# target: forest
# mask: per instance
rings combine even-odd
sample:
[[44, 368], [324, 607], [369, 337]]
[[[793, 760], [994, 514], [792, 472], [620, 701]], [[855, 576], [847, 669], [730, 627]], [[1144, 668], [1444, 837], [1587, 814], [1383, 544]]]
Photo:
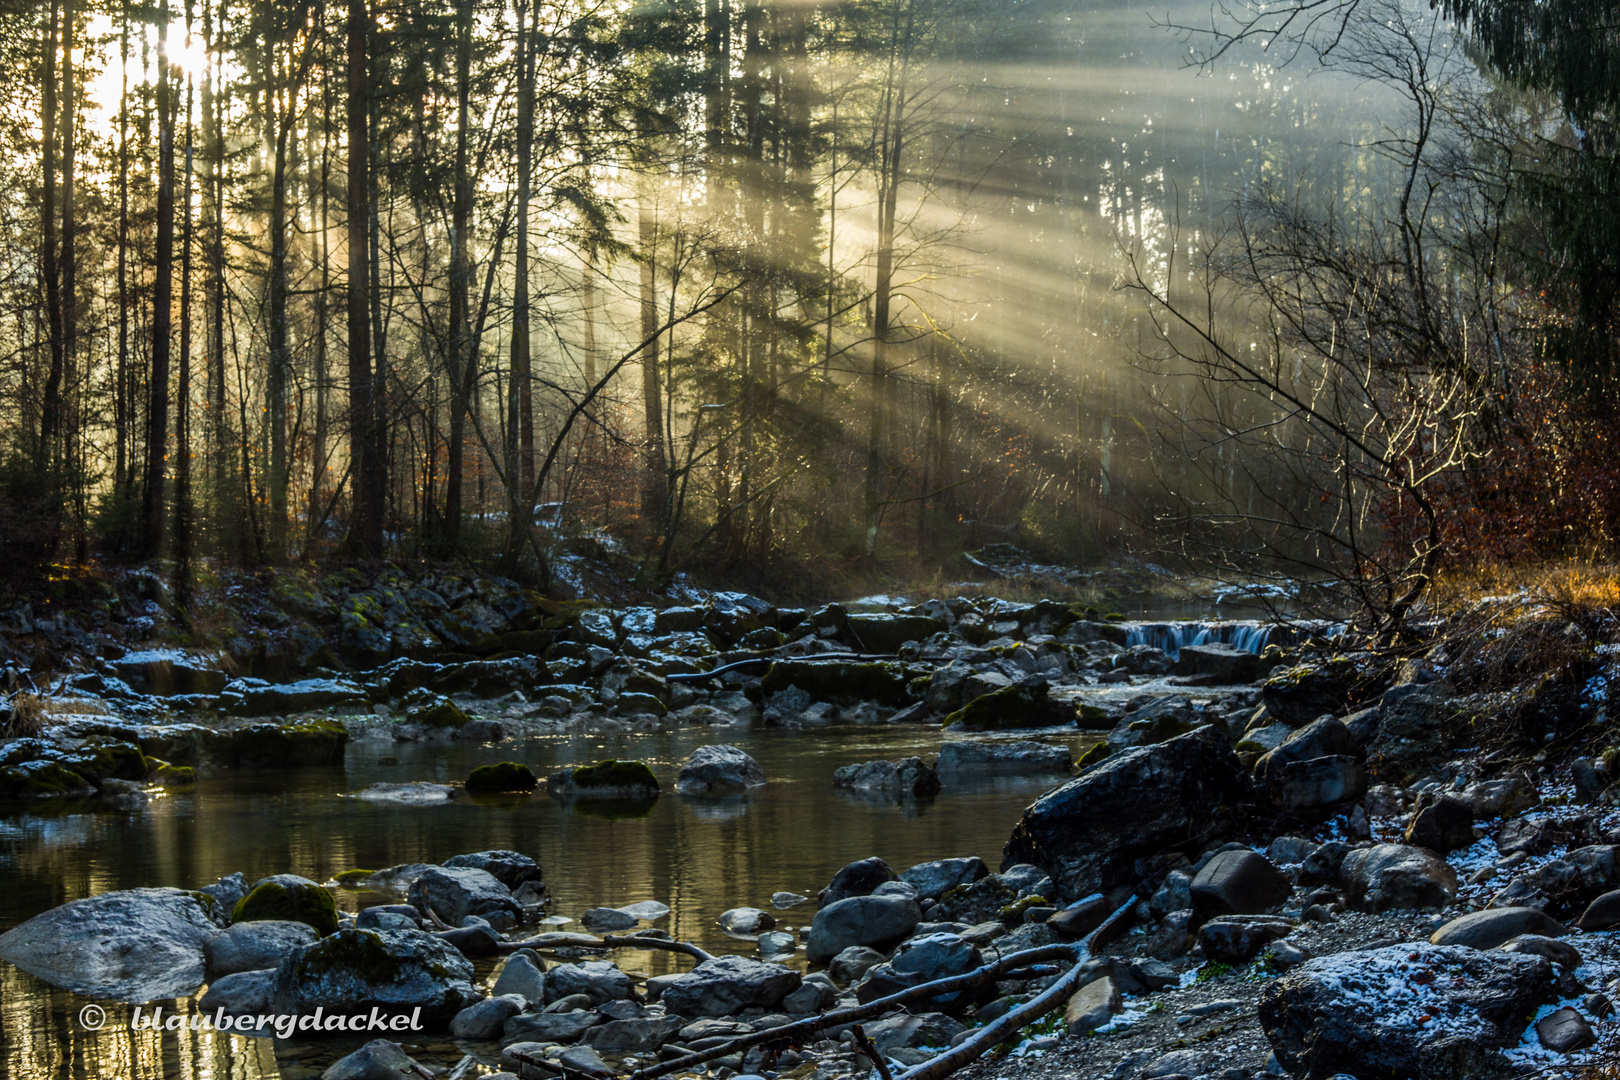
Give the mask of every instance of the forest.
[[1365, 610], [1399, 614], [1448, 568], [1607, 552], [1620, 499], [1609, 446], [1616, 406], [1617, 224], [1613, 5], [1512, 0], [1312, 0], [1215, 12], [1187, 3], [1153, 14], [1119, 0], [632, 0], [353, 0], [4, 2], [0, 215], [0, 539], [11, 574], [56, 565], [165, 560], [180, 583], [205, 559], [255, 568], [329, 558], [467, 560], [547, 583], [558, 543], [585, 537], [631, 554], [641, 582], [659, 588], [684, 569], [740, 578], [949, 568], [962, 550], [1000, 541], [1083, 565], [1130, 553], [1233, 574], [1341, 581]]

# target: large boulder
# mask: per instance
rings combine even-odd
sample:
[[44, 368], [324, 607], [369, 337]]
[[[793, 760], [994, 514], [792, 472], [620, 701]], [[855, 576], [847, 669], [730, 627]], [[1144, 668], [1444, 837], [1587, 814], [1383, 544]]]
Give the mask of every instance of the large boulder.
[[1224, 735], [1212, 726], [1208, 726], [1156, 745], [1136, 748], [1109, 758], [1028, 806], [1004, 848], [1003, 869], [1019, 863], [1034, 863], [1051, 876], [1059, 895], [1048, 899], [1072, 901], [1135, 879], [1135, 859], [1209, 834], [1218, 828], [1222, 810], [1247, 800], [1252, 790], [1245, 772]]
[[1049, 682], [1045, 676], [1032, 674], [1024, 677], [1016, 683], [975, 698], [945, 718], [942, 726], [957, 731], [993, 731], [1073, 725], [1077, 716], [1074, 707], [1051, 699], [1049, 695]]
[[[857, 989], [857, 998], [863, 1004], [927, 982], [968, 973], [979, 967], [983, 961], [979, 949], [956, 933], [942, 932], [912, 938], [902, 944], [888, 962], [873, 967]], [[956, 1012], [972, 1003], [979, 996], [973, 991], [958, 991], [918, 1004], [922, 1008], [933, 1008], [948, 1012]]]
[[118, 677], [140, 692], [163, 697], [179, 695], [217, 695], [226, 687], [228, 676], [216, 668], [217, 658], [193, 656], [174, 650], [149, 650], [128, 653], [111, 664]]
[[945, 743], [941, 748], [934, 767], [938, 773], [985, 773], [1023, 775], [1066, 774], [1073, 772], [1073, 756], [1069, 747], [1026, 740], [1003, 742], [986, 742], [954, 739]]
[[174, 888], [143, 888], [102, 894], [69, 902], [33, 917], [0, 937], [0, 957], [42, 980], [84, 995], [133, 1002], [189, 996], [205, 980], [205, 943], [219, 931], [220, 908], [200, 894]]
[[1291, 880], [1264, 857], [1250, 850], [1229, 850], [1217, 853], [1192, 879], [1189, 892], [1197, 910], [1206, 918], [1225, 915], [1258, 914], [1271, 910], [1286, 901], [1292, 889]]
[[914, 756], [890, 761], [872, 761], [844, 766], [834, 772], [833, 787], [865, 793], [905, 796], [931, 796], [939, 793], [941, 786], [937, 773], [920, 758]]
[[1198, 931], [1197, 940], [1205, 955], [1211, 959], [1231, 965], [1243, 964], [1254, 958], [1269, 943], [1287, 936], [1294, 928], [1293, 921], [1279, 916], [1261, 915], [1233, 915], [1217, 918], [1203, 924]]
[[740, 956], [721, 956], [698, 964], [689, 974], [666, 987], [660, 999], [669, 1012], [687, 1017], [728, 1016], [750, 1007], [774, 1008], [800, 985], [801, 975], [782, 965], [751, 960]]
[[321, 1073], [321, 1080], [418, 1080], [425, 1070], [396, 1043], [383, 1039], [376, 1039], [340, 1059]]
[[539, 882], [542, 878], [541, 867], [530, 857], [511, 850], [491, 850], [458, 855], [446, 860], [443, 864], [446, 868], [475, 868], [489, 873], [509, 889], [514, 889], [528, 881]]
[[1346, 677], [1348, 664], [1333, 661], [1320, 665], [1302, 665], [1274, 671], [1262, 685], [1263, 701], [1270, 715], [1286, 723], [1297, 725], [1307, 724], [1324, 714], [1341, 712], [1349, 702], [1350, 690]]
[[611, 759], [586, 766], [560, 769], [547, 778], [547, 793], [566, 799], [649, 799], [657, 797], [660, 789], [657, 778], [648, 765], [639, 761], [620, 761]]
[[411, 883], [407, 896], [408, 902], [424, 914], [430, 909], [452, 926], [459, 926], [466, 917], [502, 913], [516, 921], [521, 921], [522, 909], [513, 898], [507, 886], [488, 871], [471, 867], [432, 867], [426, 870]]
[[376, 1008], [383, 1016], [412, 1015], [418, 1009], [421, 1022], [431, 1026], [447, 1023], [456, 1013], [484, 996], [475, 983], [473, 965], [450, 944], [430, 934], [408, 930], [378, 931], [352, 929], [340, 931], [312, 944], [294, 949], [277, 967], [274, 1001], [276, 1012], [306, 1014], [320, 1007], [327, 1015], [363, 1015]]
[[610, 961], [593, 960], [556, 965], [545, 971], [544, 994], [547, 1005], [578, 994], [585, 996], [596, 1006], [612, 1000], [623, 1000], [633, 997], [633, 985], [628, 975]]
[[736, 794], [768, 783], [766, 775], [757, 761], [736, 746], [728, 745], [709, 745], [696, 748], [681, 769], [675, 786], [678, 793], [691, 796], [707, 796]]
[[1445, 731], [1446, 722], [1456, 710], [1449, 697], [1440, 686], [1433, 684], [1407, 684], [1386, 690], [1380, 699], [1378, 731], [1368, 747], [1369, 758], [1379, 764], [1380, 775], [1389, 774], [1398, 780], [1402, 770], [1418, 770], [1444, 755], [1449, 744]]
[[1467, 802], [1447, 795], [1433, 796], [1426, 794], [1421, 796], [1403, 838], [1407, 844], [1432, 850], [1442, 854], [1472, 845], [1475, 841], [1472, 808]]
[[909, 937], [921, 920], [921, 909], [914, 899], [897, 895], [855, 896], [838, 901], [818, 911], [813, 921], [807, 943], [807, 957], [813, 963], [825, 963], [850, 946], [861, 945], [885, 951]]
[[1366, 772], [1352, 733], [1342, 722], [1331, 717], [1322, 717], [1300, 728], [1259, 759], [1255, 767], [1256, 786], [1276, 808], [1297, 817], [1319, 816], [1337, 804], [1360, 797], [1366, 792]]
[[1452, 946], [1465, 946], [1477, 949], [1493, 949], [1521, 935], [1536, 935], [1544, 937], [1561, 937], [1567, 932], [1564, 926], [1542, 912], [1533, 908], [1501, 907], [1471, 912], [1448, 922], [1433, 932], [1429, 940], [1433, 945]]
[[893, 870], [882, 858], [874, 856], [847, 864], [836, 873], [829, 885], [820, 891], [817, 898], [818, 905], [823, 908], [844, 899], [871, 894], [879, 885], [898, 879]]
[[1294, 1075], [1321, 1079], [1344, 1072], [1365, 1080], [1406, 1080], [1411, 1077], [1493, 1077], [1510, 1072], [1498, 1049], [1516, 1045], [1539, 1006], [1556, 998], [1552, 966], [1540, 956], [1409, 942], [1381, 949], [1346, 952], [1305, 962], [1262, 990], [1258, 1010], [1261, 1024], [1281, 1065]]
[[261, 879], [232, 909], [231, 918], [232, 924], [259, 921], [293, 921], [306, 923], [320, 934], [328, 934], [339, 928], [336, 907], [331, 893], [318, 883], [298, 875], [284, 874]]
[[1374, 913], [1395, 909], [1437, 909], [1445, 907], [1457, 897], [1458, 881], [1455, 871], [1442, 859], [1427, 849], [1391, 844], [1379, 844], [1367, 848], [1355, 849], [1346, 854], [1339, 870], [1348, 905], [1353, 908]]

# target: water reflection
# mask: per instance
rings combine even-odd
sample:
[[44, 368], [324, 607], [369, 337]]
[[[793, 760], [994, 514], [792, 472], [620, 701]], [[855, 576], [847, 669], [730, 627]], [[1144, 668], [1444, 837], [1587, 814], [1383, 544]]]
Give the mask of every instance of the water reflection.
[[[353, 743], [345, 767], [204, 777], [192, 790], [155, 799], [148, 811], [133, 815], [55, 806], [0, 818], [0, 859], [9, 886], [0, 897], [0, 931], [67, 899], [138, 886], [194, 887], [239, 870], [249, 878], [290, 871], [323, 881], [351, 869], [443, 860], [466, 851], [510, 847], [540, 861], [556, 914], [577, 919], [588, 907], [658, 900], [674, 909], [658, 926], [715, 952], [750, 952], [750, 943], [728, 937], [717, 924], [722, 911], [741, 905], [769, 908], [773, 891], [813, 895], [848, 861], [878, 854], [898, 868], [930, 858], [978, 854], [994, 866], [1017, 813], [1056, 778], [946, 778], [946, 791], [931, 800], [869, 799], [830, 787], [837, 767], [878, 758], [935, 757], [942, 737], [937, 728], [875, 727], [550, 736], [497, 745]], [[270, 1042], [208, 1032], [130, 1032], [129, 1007], [102, 1001], [109, 1018], [100, 1033], [84, 1032], [74, 1019], [86, 1001], [0, 963], [0, 1076], [45, 1080], [61, 1077], [204, 1078], [316, 1075], [341, 1047], [320, 1047], [295, 1062], [284, 1045], [280, 1072]], [[343, 797], [378, 782], [459, 781], [478, 764], [522, 760], [539, 773], [609, 757], [646, 759], [667, 787], [656, 800], [558, 801], [545, 796], [460, 798], [442, 805], [407, 805]], [[695, 746], [721, 741], [737, 743], [760, 761], [771, 783], [745, 796], [696, 801], [667, 793], [681, 764]], [[674, 953], [617, 953], [624, 968], [652, 975], [686, 968], [691, 961]], [[815, 911], [810, 906], [778, 914], [789, 933], [808, 923]], [[390, 897], [339, 891], [339, 906], [349, 910]], [[1088, 738], [1072, 730], [1052, 739], [1082, 750]], [[439, 1063], [452, 1064], [459, 1052], [441, 1045]]]

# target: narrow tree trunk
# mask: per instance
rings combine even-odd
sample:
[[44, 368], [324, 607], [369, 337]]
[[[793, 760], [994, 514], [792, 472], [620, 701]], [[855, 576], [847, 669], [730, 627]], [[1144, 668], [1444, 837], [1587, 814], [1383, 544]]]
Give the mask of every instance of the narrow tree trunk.
[[656, 534], [661, 527], [666, 501], [666, 464], [664, 446], [662, 394], [659, 367], [658, 316], [655, 271], [657, 229], [651, 204], [651, 178], [644, 178], [639, 212], [638, 229], [641, 248], [641, 285], [640, 308], [642, 336], [647, 343], [642, 351], [644, 426], [644, 473], [641, 497], [641, 517], [650, 534]]
[[320, 201], [319, 248], [319, 288], [315, 304], [315, 346], [314, 361], [315, 419], [312, 452], [311, 479], [307, 515], [310, 530], [306, 545], [306, 555], [315, 551], [325, 514], [323, 490], [328, 449], [327, 389], [329, 379], [327, 347], [330, 276], [329, 225], [331, 94], [327, 91], [325, 100], [319, 180]]
[[[217, 34], [212, 9], [205, 4], [205, 41], [214, 59], [209, 66], [202, 97], [204, 122], [209, 128], [211, 166], [209, 203], [211, 222], [208, 253], [209, 297], [208, 369], [209, 423], [208, 439], [211, 450], [211, 486], [216, 508], [224, 495], [229, 454], [227, 446], [225, 340], [224, 196], [225, 150], [223, 130], [224, 93], [215, 91], [215, 78], [220, 75], [221, 60], [215, 47]], [[220, 16], [222, 22], [224, 0], [220, 0]]]
[[350, 543], [353, 552], [364, 557], [379, 557], [382, 551], [382, 493], [376, 422], [373, 412], [369, 320], [371, 315], [368, 274], [369, 172], [367, 43], [370, 19], [365, 0], [348, 0], [346, 32], [347, 43], [348, 135], [347, 190], [349, 282], [347, 294], [349, 414], [354, 509]]
[[61, 424], [61, 388], [63, 365], [62, 312], [57, 211], [57, 151], [58, 91], [56, 66], [59, 8], [54, 0], [50, 6], [44, 45], [42, 144], [43, 181], [41, 203], [42, 257], [45, 292], [49, 366], [42, 400], [37, 465], [42, 475], [50, 466]]
[[525, 18], [529, 4], [522, 0], [516, 4], [517, 40], [515, 60], [518, 74], [517, 105], [517, 145], [516, 242], [508, 398], [506, 484], [508, 491], [509, 535], [506, 554], [508, 569], [514, 568], [528, 537], [534, 494], [534, 436], [532, 408], [529, 277], [529, 229], [530, 173], [534, 132], [533, 78], [530, 40], [533, 33], [525, 28]]
[[168, 5], [165, 0], [159, 18], [159, 155], [151, 363], [148, 411], [148, 437], [143, 515], [145, 523], [144, 549], [148, 558], [158, 557], [164, 545], [164, 492], [168, 435], [168, 406], [174, 235], [174, 127], [176, 108], [173, 99], [173, 79], [167, 51]]
[[[189, 593], [189, 565], [192, 547], [191, 526], [191, 436], [190, 413], [191, 391], [191, 285], [193, 231], [191, 209], [193, 170], [193, 79], [188, 71], [186, 89], [185, 174], [181, 204], [182, 224], [181, 260], [179, 365], [176, 405], [176, 441], [174, 543], [177, 566], [177, 596], [183, 604]], [[188, 44], [190, 39], [191, 4], [188, 0], [186, 21]]]
[[127, 133], [128, 111], [129, 15], [126, 8], [121, 36], [120, 56], [121, 86], [118, 125], [118, 175], [119, 209], [117, 269], [118, 313], [118, 348], [115, 365], [114, 407], [115, 447], [114, 492], [118, 496], [126, 495], [132, 482], [128, 462], [129, 441], [128, 358], [129, 353], [130, 313], [128, 285], [129, 181], [129, 162]]
[[[78, 451], [81, 435], [76, 411], [72, 406], [77, 382], [78, 316], [75, 167], [76, 163], [76, 82], [73, 58], [75, 12], [72, 0], [67, 0], [63, 9], [62, 38], [62, 171], [61, 290], [62, 320], [62, 383], [58, 401], [61, 469], [59, 486], [53, 487], [53, 505], [58, 492], [65, 497], [69, 490], [77, 494], [81, 491]], [[75, 558], [82, 562], [87, 548], [82, 517], [74, 514]]]
[[451, 236], [451, 262], [449, 286], [448, 373], [451, 386], [445, 515], [445, 551], [454, 552], [458, 546], [463, 505], [465, 424], [476, 379], [476, 358], [467, 347], [470, 340], [468, 321], [468, 280], [470, 273], [467, 256], [473, 184], [468, 172], [468, 129], [470, 113], [470, 66], [472, 23], [471, 0], [459, 0], [456, 65], [458, 133], [456, 141]]
[[[289, 140], [296, 110], [296, 89], [289, 78], [282, 112], [278, 115], [273, 107], [267, 109], [273, 150], [270, 232], [268, 374], [266, 392], [271, 437], [269, 486], [270, 490], [269, 555], [272, 562], [279, 562], [285, 556], [287, 543], [287, 492], [289, 484], [287, 433], [287, 386], [289, 365], [286, 316], [287, 270], [287, 177]], [[275, 101], [275, 91], [267, 91], [267, 106]]]

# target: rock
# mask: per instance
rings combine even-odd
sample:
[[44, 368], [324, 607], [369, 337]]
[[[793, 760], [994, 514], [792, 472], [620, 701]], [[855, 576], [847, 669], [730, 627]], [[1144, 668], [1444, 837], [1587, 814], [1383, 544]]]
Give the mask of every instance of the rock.
[[1044, 925], [1061, 937], [1073, 939], [1083, 937], [1102, 924], [1112, 911], [1106, 897], [1095, 895], [1056, 912], [1045, 919]]
[[776, 608], [765, 600], [741, 592], [719, 592], [711, 595], [708, 605], [703, 614], [703, 630], [726, 646], [733, 644], [747, 634], [776, 624], [778, 616]]
[[1571, 972], [1582, 966], [1584, 961], [1580, 953], [1573, 945], [1555, 938], [1536, 934], [1521, 934], [1498, 946], [1505, 951], [1540, 956]]
[[597, 1051], [615, 1054], [644, 1053], [656, 1050], [673, 1037], [687, 1021], [680, 1016], [666, 1016], [613, 1020], [587, 1029], [583, 1041]]
[[941, 747], [935, 766], [936, 772], [977, 773], [1021, 775], [1069, 774], [1073, 772], [1073, 758], [1069, 747], [1026, 740], [993, 743], [963, 740], [948, 741]]
[[909, 689], [910, 671], [902, 664], [886, 661], [866, 662], [798, 660], [779, 660], [773, 663], [762, 679], [759, 690], [768, 697], [792, 687], [803, 691], [816, 701], [841, 706], [854, 706], [869, 703], [884, 707], [900, 708], [911, 704]]
[[539, 782], [528, 765], [511, 762], [501, 762], [495, 764], [479, 766], [470, 773], [465, 783], [466, 790], [471, 793], [527, 792], [533, 790]]
[[0, 936], [0, 957], [41, 979], [83, 995], [134, 1002], [189, 996], [205, 980], [205, 943], [220, 930], [212, 900], [182, 889], [147, 888], [105, 893], [67, 903], [33, 917]]
[[1428, 941], [1437, 946], [1464, 946], [1476, 949], [1492, 949], [1522, 934], [1528, 934], [1557, 937], [1567, 932], [1562, 925], [1539, 910], [1521, 907], [1486, 908], [1466, 914], [1450, 921], [1433, 932]]
[[471, 963], [447, 942], [419, 930], [376, 931], [343, 929], [310, 945], [294, 949], [278, 964], [274, 1000], [276, 1012], [302, 1014], [320, 1008], [328, 1015], [368, 1014], [374, 1008], [386, 1015], [411, 1014], [419, 1008], [422, 1022], [431, 1025], [443, 1024], [462, 1009], [484, 997], [473, 982], [474, 972]]
[[467, 1007], [455, 1015], [450, 1024], [451, 1037], [483, 1041], [495, 1039], [503, 1033], [504, 1026], [509, 1019], [524, 1011], [527, 1002], [525, 998], [516, 994], [492, 997]]
[[1148, 955], [1161, 960], [1170, 960], [1185, 954], [1192, 946], [1196, 939], [1196, 913], [1192, 908], [1168, 913], [1149, 936], [1147, 946]]
[[793, 934], [779, 931], [769, 931], [758, 935], [756, 942], [761, 956], [767, 958], [777, 958], [789, 956], [796, 951], [797, 941]]
[[1314, 849], [1306, 858], [1300, 867], [1300, 879], [1302, 884], [1337, 882], [1340, 874], [1345, 857], [1351, 849], [1348, 844], [1341, 841], [1327, 841]]
[[[722, 956], [700, 963], [685, 977], [664, 990], [661, 1001], [670, 1012], [686, 1017], [727, 1016], [750, 1007], [774, 1008], [801, 984], [801, 976], [797, 972], [778, 964], [755, 961], [736, 956]], [[870, 903], [874, 898], [859, 898], [842, 903]]]
[[1499, 853], [1506, 855], [1522, 852], [1532, 855], [1546, 854], [1560, 841], [1559, 831], [1555, 823], [1543, 821], [1527, 821], [1520, 819], [1513, 819], [1504, 822], [1498, 831], [1496, 841]]
[[215, 979], [199, 1000], [198, 1011], [209, 1016], [221, 1011], [231, 1017], [257, 1016], [273, 1012], [273, 996], [275, 987], [276, 971], [271, 969], [240, 972]]
[[1446, 753], [1445, 720], [1454, 709], [1447, 694], [1437, 684], [1409, 684], [1390, 688], [1382, 696], [1379, 707], [1379, 731], [1368, 747], [1369, 757], [1409, 769], [1425, 767]]
[[1081, 988], [1070, 997], [1065, 1012], [1066, 1033], [1072, 1037], [1086, 1035], [1100, 1027], [1107, 1025], [1123, 1008], [1121, 995], [1112, 978], [1103, 977]]
[[1523, 776], [1512, 776], [1494, 780], [1477, 782], [1468, 786], [1461, 794], [1461, 798], [1470, 805], [1474, 819], [1480, 819], [1514, 816], [1535, 806], [1540, 801], [1539, 794], [1534, 784]]
[[522, 910], [504, 884], [488, 871], [469, 866], [453, 867], [429, 867], [411, 883], [407, 895], [408, 903], [424, 913], [430, 909], [442, 919], [454, 926], [459, 926], [468, 915], [484, 916], [502, 912], [515, 922], [522, 920]]
[[321, 1080], [421, 1080], [421, 1066], [405, 1052], [399, 1044], [383, 1039], [377, 1039], [367, 1043], [359, 1049], [339, 1059], [321, 1074]]
[[316, 882], [294, 875], [276, 875], [259, 881], [231, 912], [232, 923], [266, 920], [273, 921], [296, 921], [306, 923], [323, 936], [337, 930], [336, 906], [330, 892]]
[[756, 936], [775, 927], [776, 918], [762, 909], [747, 907], [729, 909], [721, 915], [719, 921], [721, 927], [726, 933], [744, 936]]
[[633, 986], [629, 977], [609, 961], [593, 960], [570, 964], [557, 964], [546, 970], [544, 983], [545, 999], [547, 1006], [573, 994], [582, 994], [589, 998], [594, 1007], [608, 1001], [633, 998]]
[[1252, 682], [1259, 676], [1259, 655], [1222, 643], [1182, 646], [1172, 671], [1178, 675], [1214, 675], [1219, 684], [1227, 685]]
[[729, 745], [712, 745], [695, 748], [681, 769], [675, 786], [678, 793], [690, 796], [709, 796], [734, 794], [767, 784], [767, 777], [757, 761], [739, 748]]
[[318, 936], [315, 930], [306, 923], [293, 921], [251, 921], [236, 924], [207, 942], [204, 949], [209, 978], [214, 979], [236, 973], [274, 968], [284, 955], [296, 947], [312, 943]]
[[889, 1015], [880, 1020], [863, 1025], [866, 1033], [880, 1053], [908, 1065], [916, 1065], [934, 1055], [922, 1048], [940, 1048], [948, 1046], [966, 1027], [952, 1018], [940, 1013], [901, 1014]]
[[901, 872], [898, 878], [913, 885], [917, 890], [919, 899], [937, 900], [947, 891], [960, 885], [969, 884], [987, 876], [990, 872], [984, 861], [976, 856], [962, 858], [942, 859], [917, 864]]
[[539, 882], [542, 877], [541, 867], [530, 857], [511, 850], [491, 850], [454, 856], [444, 861], [443, 866], [450, 869], [467, 868], [482, 870], [490, 874], [509, 889], [515, 889], [526, 882]]
[[[857, 1000], [863, 1004], [933, 980], [965, 974], [980, 966], [983, 962], [979, 949], [955, 933], [936, 933], [909, 939], [900, 946], [889, 961], [871, 968], [857, 990]], [[948, 1012], [957, 1012], [977, 999], [974, 992], [960, 991], [930, 999], [922, 1006]]]
[[1201, 711], [1184, 695], [1169, 695], [1155, 698], [1139, 708], [1126, 714], [1106, 738], [1109, 750], [1115, 752], [1134, 747], [1155, 744], [1189, 733], [1206, 722]]
[[375, 783], [351, 796], [365, 801], [399, 803], [409, 805], [432, 805], [446, 803], [456, 798], [459, 790], [451, 786], [423, 781], [399, 783]]
[[1275, 749], [1263, 755], [1255, 765], [1256, 784], [1275, 807], [1296, 816], [1315, 816], [1342, 802], [1360, 797], [1366, 791], [1366, 776], [1359, 749], [1346, 725], [1331, 717], [1322, 717], [1300, 728]]
[[842, 950], [828, 962], [828, 974], [837, 984], [848, 985], [855, 983], [869, 970], [885, 961], [885, 954], [864, 946], [851, 946]]
[[587, 1046], [576, 1046], [565, 1051], [559, 1056], [558, 1061], [574, 1072], [583, 1073], [589, 1076], [605, 1078], [617, 1075], [615, 1071], [603, 1060], [594, 1048]]
[[577, 1041], [592, 1027], [603, 1022], [604, 1018], [593, 1010], [575, 1010], [559, 1012], [520, 1013], [507, 1020], [503, 1028], [502, 1041], [532, 1041], [542, 1043], [571, 1043]]
[[527, 955], [515, 954], [507, 959], [492, 989], [492, 994], [497, 997], [512, 995], [520, 996], [527, 1004], [544, 1004], [544, 972]]
[[1195, 907], [1191, 889], [1193, 876], [1185, 870], [1176, 869], [1168, 872], [1159, 886], [1148, 899], [1149, 913], [1159, 918], [1172, 911]]
[[868, 895], [881, 884], [898, 879], [891, 867], [883, 860], [874, 856], [844, 866], [834, 876], [830, 884], [818, 894], [818, 904], [823, 908], [846, 898]]
[[1572, 1053], [1595, 1045], [1597, 1041], [1596, 1035], [1583, 1017], [1575, 1009], [1566, 1006], [1551, 1013], [1536, 1022], [1535, 1029], [1541, 1045], [1547, 1049], [1560, 1054]]
[[1457, 875], [1446, 862], [1426, 849], [1391, 844], [1379, 844], [1372, 847], [1352, 850], [1344, 858], [1340, 871], [1349, 907], [1374, 913], [1397, 909], [1440, 909], [1455, 899], [1458, 887]]
[[1538, 957], [1409, 942], [1381, 949], [1352, 951], [1308, 961], [1262, 990], [1258, 1008], [1261, 1024], [1281, 1064], [1295, 1076], [1326, 1077], [1345, 1071], [1365, 1080], [1404, 1080], [1409, 1077], [1485, 1077], [1507, 1072], [1497, 1049], [1515, 1045], [1537, 1007], [1555, 996], [1551, 965]]
[[1150, 1062], [1140, 1074], [1140, 1080], [1173, 1080], [1177, 1077], [1215, 1076], [1221, 1063], [1219, 1055], [1211, 1051], [1177, 1050], [1159, 1057]]
[[794, 907], [807, 901], [809, 897], [786, 891], [777, 891], [772, 894], [771, 901], [772, 905], [780, 910]]
[[1279, 971], [1287, 971], [1310, 959], [1310, 954], [1300, 947], [1283, 940], [1275, 940], [1265, 947], [1264, 952], [1272, 967]]
[[644, 762], [607, 760], [593, 765], [559, 770], [547, 778], [547, 793], [564, 798], [644, 799], [655, 798], [660, 790], [656, 776]]
[[1194, 907], [1207, 918], [1222, 915], [1263, 913], [1282, 904], [1288, 897], [1292, 888], [1291, 880], [1262, 856], [1248, 850], [1233, 850], [1217, 853], [1191, 881], [1190, 892]]
[[122, 680], [139, 692], [161, 697], [196, 694], [203, 695], [217, 695], [225, 688], [228, 679], [225, 673], [210, 666], [210, 658], [187, 655], [176, 650], [130, 651], [112, 662], [112, 668]]
[[215, 883], [201, 887], [198, 891], [214, 897], [224, 911], [231, 911], [250, 889], [242, 873], [237, 872], [222, 877]]
[[813, 921], [807, 943], [807, 956], [811, 963], [825, 963], [850, 946], [861, 945], [885, 950], [908, 938], [921, 920], [921, 910], [915, 899], [899, 896], [857, 896], [832, 903], [818, 911]]
[[861, 764], [844, 766], [836, 770], [832, 786], [861, 792], [890, 794], [905, 796], [929, 796], [937, 794], [941, 789], [941, 783], [935, 771], [918, 757], [913, 756], [892, 761], [872, 761]]
[[1210, 833], [1223, 808], [1247, 800], [1250, 788], [1242, 766], [1218, 728], [1209, 726], [1154, 746], [1137, 748], [1111, 757], [1027, 807], [1004, 849], [1003, 868], [1023, 862], [1036, 864], [1053, 878], [1058, 895], [1047, 899], [1069, 901], [1134, 881], [1135, 859]]
[[1274, 916], [1254, 915], [1233, 915], [1215, 919], [1205, 923], [1198, 929], [1198, 942], [1205, 955], [1214, 960], [1233, 965], [1243, 964], [1256, 956], [1270, 943], [1284, 937], [1295, 928], [1292, 920]]
[[458, 740], [481, 742], [502, 742], [507, 736], [507, 727], [498, 720], [484, 718], [471, 719], [454, 733]]
[[1308, 724], [1324, 714], [1340, 712], [1348, 704], [1349, 690], [1341, 674], [1343, 665], [1331, 661], [1323, 665], [1301, 665], [1273, 672], [1264, 682], [1262, 688], [1263, 701], [1269, 713], [1284, 722], [1296, 725]]
[[634, 928], [640, 920], [636, 916], [614, 908], [596, 907], [585, 911], [581, 917], [582, 924], [595, 930], [608, 931], [620, 931]]
[[972, 699], [959, 710], [951, 713], [943, 720], [942, 727], [960, 732], [973, 731], [996, 731], [1074, 725], [1076, 715], [1073, 707], [1049, 698], [1049, 680], [1045, 676], [1032, 674], [1022, 678], [1016, 683]]
[[1405, 843], [1445, 854], [1458, 849], [1470, 846], [1474, 843], [1473, 816], [1471, 807], [1464, 801], [1444, 795], [1437, 797], [1422, 795], [1404, 835]]
[[782, 1000], [781, 1007], [790, 1015], [802, 1015], [818, 1013], [831, 1008], [836, 1003], [838, 988], [827, 974], [813, 973], [804, 978], [799, 987]]
[[[1592, 900], [1583, 913], [1576, 921], [1576, 926], [1585, 931], [1610, 930], [1620, 926], [1620, 890], [1614, 890], [1603, 894]], [[5, 939], [0, 939], [1, 944]]]
[[434, 932], [434, 936], [448, 943], [465, 956], [471, 959], [478, 959], [495, 955], [499, 950], [501, 939], [499, 933], [486, 923], [481, 921], [477, 924]]

